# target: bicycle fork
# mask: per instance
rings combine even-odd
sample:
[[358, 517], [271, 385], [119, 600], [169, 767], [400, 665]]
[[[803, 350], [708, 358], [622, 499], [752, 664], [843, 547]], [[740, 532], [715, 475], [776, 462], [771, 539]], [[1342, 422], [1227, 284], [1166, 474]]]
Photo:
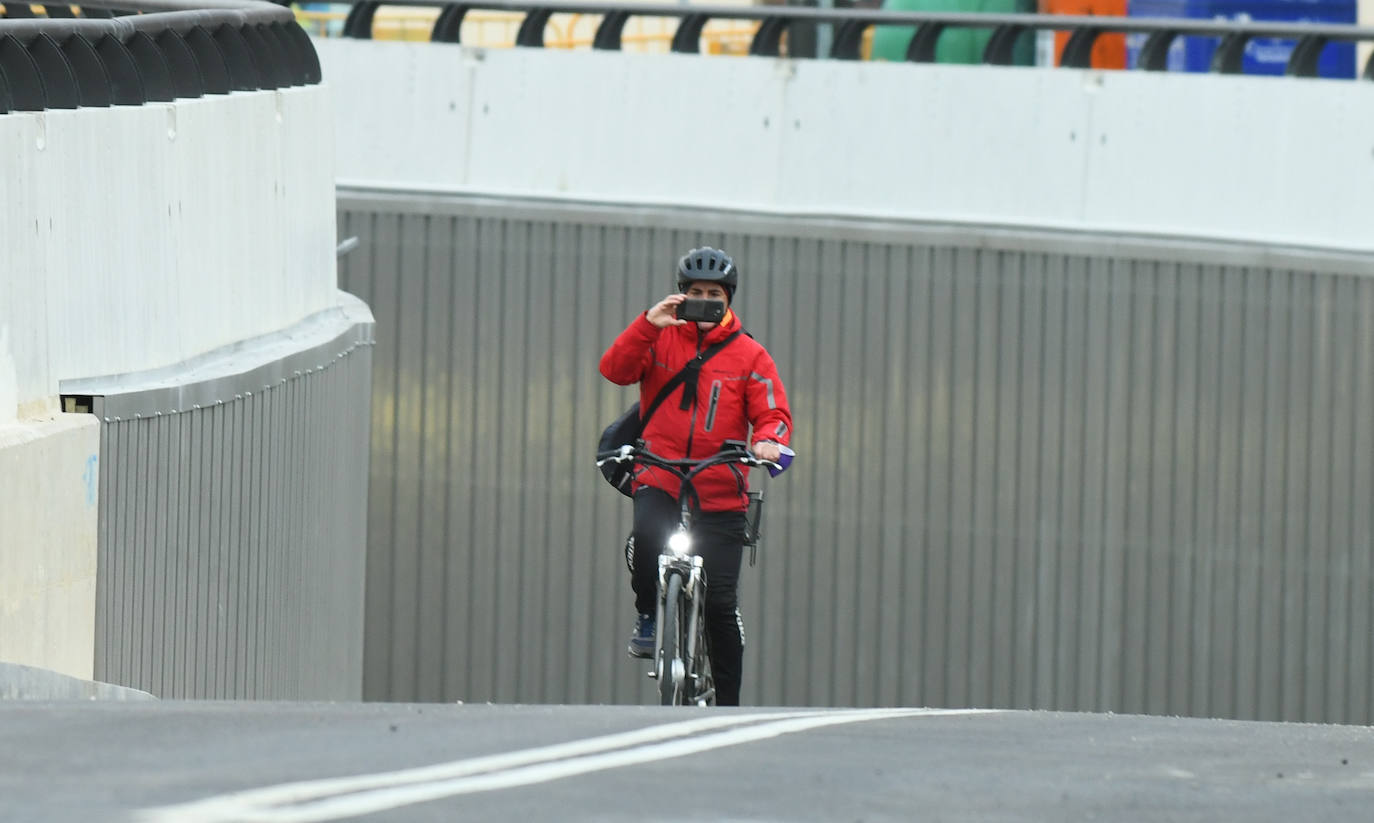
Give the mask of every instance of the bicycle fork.
[[[704, 594], [704, 560], [699, 556], [677, 557], [664, 554], [659, 556], [658, 585], [659, 596], [656, 609], [654, 667], [647, 675], [651, 678], [661, 680], [666, 675], [674, 685], [674, 691], [682, 692], [687, 683], [687, 662], [695, 659], [697, 639], [704, 610], [698, 598]], [[680, 601], [674, 605], [678, 620], [682, 625], [681, 639], [673, 643], [676, 653], [672, 660], [666, 660], [663, 653], [665, 632], [675, 630], [666, 624], [667, 602], [670, 580], [674, 575], [682, 580]], [[692, 693], [696, 694], [699, 684], [692, 683]]]

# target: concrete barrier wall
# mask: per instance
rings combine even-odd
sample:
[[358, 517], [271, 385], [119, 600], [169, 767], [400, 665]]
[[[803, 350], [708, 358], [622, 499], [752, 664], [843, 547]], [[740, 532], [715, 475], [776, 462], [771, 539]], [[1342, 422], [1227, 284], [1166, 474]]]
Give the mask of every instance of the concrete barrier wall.
[[96, 543], [99, 483], [99, 424], [92, 416], [53, 413], [21, 424], [0, 425], [0, 661], [50, 669], [77, 678], [91, 678], [93, 671], [93, 637], [97, 574]]
[[342, 182], [491, 194], [751, 210], [778, 214], [862, 216], [1181, 236], [1374, 251], [1374, 141], [1374, 83], [1288, 78], [740, 58], [525, 49], [483, 50], [445, 44], [318, 40], [315, 45], [337, 95], [338, 176]]
[[0, 425], [55, 398], [58, 380], [141, 371], [170, 365], [236, 341], [285, 328], [335, 301], [332, 157], [318, 148], [333, 127], [327, 90], [319, 85], [136, 106], [7, 114], [0, 117], [0, 243], [6, 254], [0, 284]]
[[[277, 73], [236, 64], [253, 89], [143, 104], [0, 114], [0, 576], [0, 660], [31, 664], [80, 678], [107, 677], [181, 696], [352, 696], [359, 690], [362, 547], [350, 514], [307, 504], [358, 498], [366, 451], [366, 404], [370, 357], [361, 354], [320, 376], [312, 363], [308, 376], [250, 402], [213, 392], [313, 355], [319, 342], [303, 344], [302, 323], [341, 308], [336, 287], [333, 157], [328, 149], [332, 119], [328, 89], [296, 75], [276, 89]], [[258, 648], [217, 621], [245, 616], [181, 567], [161, 566], [153, 548], [170, 546], [194, 568], [262, 554], [296, 573], [234, 582], [233, 592], [268, 604], [252, 631], [269, 633]], [[204, 410], [174, 403], [147, 410], [159, 423], [57, 415], [62, 384], [75, 381], [82, 402], [149, 390], [149, 380], [176, 398], [210, 397]], [[263, 515], [231, 467], [250, 442], [299, 447], [290, 460], [258, 466], [256, 494], [273, 494], [274, 516]], [[229, 521], [251, 523], [257, 532], [227, 532], [212, 544], [185, 536]], [[212, 453], [225, 474], [190, 482], [191, 460]], [[260, 362], [246, 371], [233, 362], [251, 342], [273, 337]], [[186, 440], [160, 452], [155, 436], [175, 420]], [[194, 490], [206, 522], [191, 523], [176, 505]], [[180, 77], [178, 94], [206, 78]], [[370, 330], [370, 316], [339, 331]], [[292, 53], [300, 68], [314, 55]], [[314, 529], [316, 516], [336, 525]], [[227, 571], [211, 578], [229, 587]], [[154, 645], [166, 633], [176, 645]]]

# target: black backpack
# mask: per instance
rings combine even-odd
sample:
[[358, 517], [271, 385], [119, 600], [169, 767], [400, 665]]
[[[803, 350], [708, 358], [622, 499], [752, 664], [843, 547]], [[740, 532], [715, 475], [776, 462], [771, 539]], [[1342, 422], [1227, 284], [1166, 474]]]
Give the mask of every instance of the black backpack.
[[[603, 454], [634, 443], [640, 439], [647, 423], [668, 396], [680, 385], [685, 384], [681, 405], [682, 410], [690, 407], [696, 396], [697, 380], [702, 365], [742, 333], [739, 329], [724, 339], [699, 353], [663, 386], [641, 417], [640, 403], [636, 402], [605, 429], [601, 435], [597, 453]], [[619, 463], [609, 462], [599, 468], [608, 483], [625, 495], [632, 496], [631, 483], [634, 473], [634, 465], [630, 463]]]

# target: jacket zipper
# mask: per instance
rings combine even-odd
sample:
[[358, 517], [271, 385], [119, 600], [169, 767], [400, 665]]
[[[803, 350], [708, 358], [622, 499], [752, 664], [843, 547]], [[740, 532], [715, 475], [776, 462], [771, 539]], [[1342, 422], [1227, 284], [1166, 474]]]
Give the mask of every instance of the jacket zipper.
[[708, 432], [712, 431], [717, 411], [718, 402], [721, 390], [721, 381], [717, 380], [713, 382], [708, 410], [708, 414], [704, 426], [704, 431]]

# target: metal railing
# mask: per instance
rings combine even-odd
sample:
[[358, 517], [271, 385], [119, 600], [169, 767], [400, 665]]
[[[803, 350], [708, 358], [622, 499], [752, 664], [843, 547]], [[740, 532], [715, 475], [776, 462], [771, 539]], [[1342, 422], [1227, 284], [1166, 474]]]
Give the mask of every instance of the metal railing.
[[[372, 21], [370, 39], [390, 41], [428, 41], [441, 7], [384, 7], [378, 10]], [[516, 35], [525, 15], [521, 12], [475, 10], [466, 14], [462, 19], [463, 44], [479, 47], [506, 48], [515, 46]], [[543, 47], [554, 49], [583, 49], [593, 47], [595, 30], [601, 19], [596, 15], [554, 14], [546, 25]], [[759, 26], [758, 21], [717, 21], [702, 29], [701, 51], [708, 54], [745, 55]], [[666, 18], [631, 18], [622, 31], [621, 46], [624, 51], [667, 53], [671, 48], [674, 24]], [[338, 37], [343, 35], [343, 26], [348, 16], [346, 11], [324, 11], [296, 6], [296, 21], [314, 37]]]
[[[1212, 73], [1241, 74], [1246, 47], [1254, 39], [1273, 38], [1297, 41], [1284, 72], [1289, 76], [1318, 77], [1318, 60], [1328, 42], [1374, 42], [1374, 28], [1332, 24], [1229, 22], [1160, 18], [918, 12], [766, 6], [743, 7], [490, 0], [449, 3], [434, 0], [353, 1], [342, 33], [349, 38], [371, 38], [376, 11], [382, 6], [424, 6], [441, 8], [430, 32], [431, 42], [459, 43], [463, 18], [473, 10], [519, 12], [524, 16], [515, 40], [515, 46], [545, 47], [545, 27], [553, 14], [600, 15], [601, 19], [591, 47], [602, 50], [620, 50], [624, 27], [631, 17], [671, 17], [679, 20], [671, 45], [673, 53], [699, 53], [702, 30], [712, 20], [751, 20], [759, 23], [748, 52], [755, 56], [781, 56], [783, 38], [790, 28], [801, 25], [832, 25], [831, 59], [858, 60], [865, 31], [874, 26], [908, 26], [916, 28], [905, 54], [907, 62], [932, 63], [940, 36], [948, 29], [992, 30], [981, 60], [989, 65], [1012, 65], [1014, 48], [1024, 34], [1043, 31], [1070, 32], [1059, 65], [1070, 68], [1089, 68], [1094, 44], [1102, 34], [1140, 34], [1146, 36], [1136, 65], [1146, 71], [1166, 71], [1169, 48], [1179, 36], [1200, 36], [1220, 38], [1211, 62]], [[1364, 66], [1363, 79], [1374, 80], [1374, 56]]]
[[322, 73], [313, 45], [289, 9], [276, 4], [250, 0], [88, 0], [75, 11], [67, 5], [44, 5], [46, 17], [35, 15], [28, 4], [5, 3], [5, 16], [0, 19], [0, 116], [9, 112], [132, 105], [240, 91], [318, 84]]

